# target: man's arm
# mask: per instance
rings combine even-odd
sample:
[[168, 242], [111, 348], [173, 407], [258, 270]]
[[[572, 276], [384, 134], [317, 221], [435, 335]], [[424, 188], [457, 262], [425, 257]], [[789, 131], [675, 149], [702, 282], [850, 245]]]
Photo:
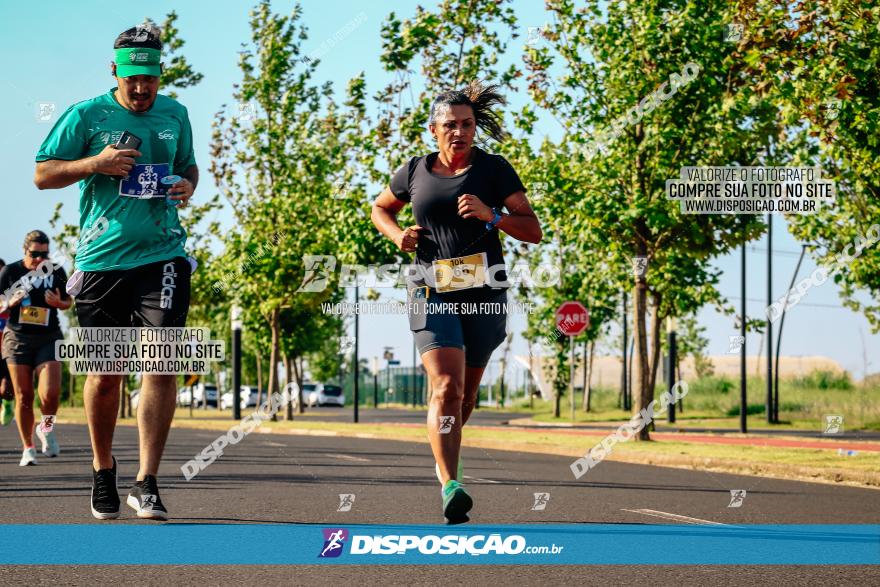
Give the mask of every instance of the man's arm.
[[53, 159], [37, 162], [34, 178], [34, 183], [38, 189], [56, 189], [66, 187], [91, 175], [98, 174], [121, 177], [126, 176], [133, 166], [136, 157], [142, 156], [139, 151], [131, 149], [117, 149], [112, 145], [107, 145], [101, 152], [93, 156], [71, 161]]
[[197, 165], [193, 164], [188, 167], [180, 174], [182, 178], [179, 182], [173, 185], [168, 191], [169, 199], [180, 201], [178, 207], [185, 207], [192, 196], [199, 180], [199, 173]]
[[37, 163], [34, 178], [34, 183], [38, 189], [56, 189], [66, 187], [83, 179], [95, 173], [94, 168], [94, 162], [92, 156], [78, 161], [50, 160], [42, 161]]
[[196, 188], [199, 180], [199, 171], [197, 165], [191, 165], [184, 170], [180, 176], [190, 181], [193, 187], [193, 191]]

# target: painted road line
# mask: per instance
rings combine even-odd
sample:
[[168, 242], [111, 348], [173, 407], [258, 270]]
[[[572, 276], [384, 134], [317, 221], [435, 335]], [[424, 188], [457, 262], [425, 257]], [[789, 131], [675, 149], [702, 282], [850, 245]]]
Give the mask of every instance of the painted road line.
[[340, 454], [324, 453], [324, 456], [355, 462], [370, 462], [370, 459], [344, 454]]
[[706, 525], [712, 525], [727, 526], [727, 524], [670, 513], [649, 509], [641, 509], [633, 510], [625, 508], [621, 510], [624, 511], [662, 518], [673, 521], [686, 523]]
[[473, 477], [465, 475], [464, 478], [470, 480], [484, 483], [495, 484], [501, 484], [502, 482], [494, 480]]

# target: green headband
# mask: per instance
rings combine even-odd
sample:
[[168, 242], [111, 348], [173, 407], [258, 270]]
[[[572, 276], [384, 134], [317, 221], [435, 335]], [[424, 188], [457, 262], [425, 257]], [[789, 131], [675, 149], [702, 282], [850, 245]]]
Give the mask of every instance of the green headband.
[[117, 66], [117, 77], [126, 77], [138, 75], [160, 76], [161, 72], [160, 59], [161, 61], [161, 51], [157, 49], [139, 47], [121, 48], [115, 49], [115, 62]]

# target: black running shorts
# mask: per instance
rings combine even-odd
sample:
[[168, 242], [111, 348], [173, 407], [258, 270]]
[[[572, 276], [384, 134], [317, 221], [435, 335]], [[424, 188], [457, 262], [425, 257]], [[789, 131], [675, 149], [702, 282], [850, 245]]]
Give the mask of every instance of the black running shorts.
[[125, 270], [83, 272], [82, 285], [74, 300], [80, 327], [185, 327], [190, 301], [191, 265], [185, 257], [177, 257], [170, 260], [157, 262]]
[[[3, 337], [2, 346], [2, 357], [10, 365], [26, 365], [34, 368], [44, 363], [56, 360], [55, 342], [63, 338], [61, 330], [54, 330], [47, 333], [37, 334], [29, 334], [6, 330]], [[8, 368], [7, 364], [4, 369]]]
[[437, 348], [448, 347], [463, 349], [465, 353], [465, 364], [469, 367], [485, 368], [493, 352], [506, 338], [507, 313], [506, 308], [507, 300], [506, 289], [480, 302], [448, 302], [449, 296], [433, 291], [427, 299], [423, 323], [414, 329], [411, 321], [410, 327], [420, 354]]

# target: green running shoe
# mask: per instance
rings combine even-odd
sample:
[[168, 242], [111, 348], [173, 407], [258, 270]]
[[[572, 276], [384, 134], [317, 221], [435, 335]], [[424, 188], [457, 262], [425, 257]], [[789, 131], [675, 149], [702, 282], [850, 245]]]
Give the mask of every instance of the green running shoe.
[[[458, 463], [457, 474], [457, 479], [459, 482], [463, 482], [463, 462], [460, 456]], [[438, 481], [442, 484], [442, 480], [439, 467], [439, 464], [435, 463], [435, 471]]]
[[13, 400], [2, 400], [2, 408], [0, 408], [0, 423], [4, 426], [8, 425], [12, 421], [14, 417]]
[[443, 503], [443, 511], [447, 524], [452, 525], [468, 522], [469, 518], [467, 514], [473, 506], [473, 500], [462, 485], [457, 480], [449, 480], [442, 489]]

